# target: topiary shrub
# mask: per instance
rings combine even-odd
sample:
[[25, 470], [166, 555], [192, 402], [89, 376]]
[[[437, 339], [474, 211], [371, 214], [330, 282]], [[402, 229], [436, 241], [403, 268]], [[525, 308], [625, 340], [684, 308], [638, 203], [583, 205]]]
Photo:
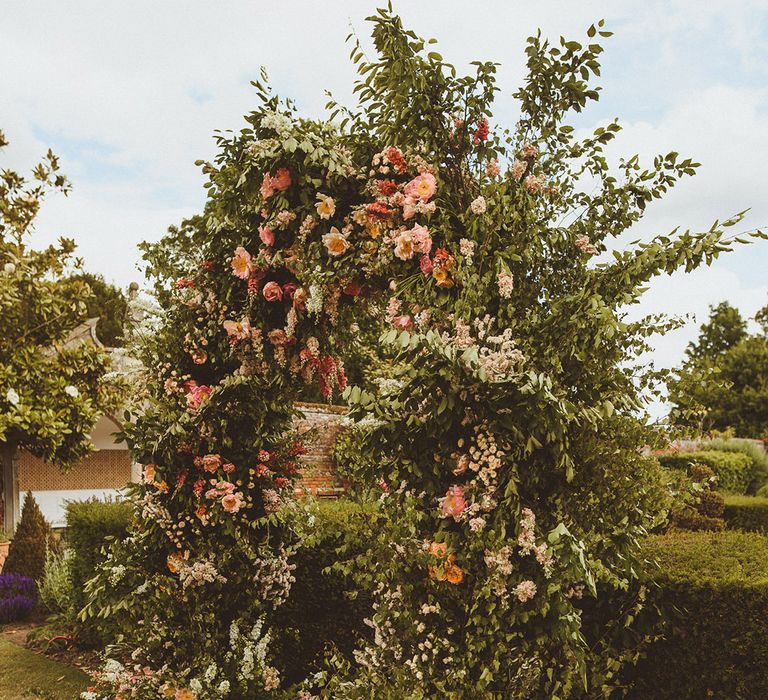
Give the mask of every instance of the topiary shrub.
[[652, 644], [636, 667], [627, 671], [627, 681], [634, 685], [628, 697], [635, 700], [700, 700], [704, 698], [727, 700], [768, 697], [768, 629], [764, 624], [768, 611], [768, 539], [758, 534], [733, 532], [711, 533], [690, 533], [676, 532], [649, 538], [644, 545], [645, 555], [658, 561], [659, 569], [649, 574], [657, 586], [649, 588], [651, 596], [663, 611], [668, 622], [664, 638]]
[[707, 451], [732, 452], [744, 454], [748, 456], [752, 462], [751, 479], [746, 492], [755, 495], [759, 489], [764, 487], [768, 488], [768, 452], [763, 445], [756, 441], [745, 439], [718, 439], [705, 442], [700, 445], [700, 449]]
[[724, 497], [719, 493], [712, 490], [717, 480], [712, 469], [703, 464], [692, 463], [684, 476], [677, 470], [668, 471], [669, 479], [668, 487], [676, 494], [671, 511], [671, 523], [677, 528], [694, 531], [719, 531], [725, 529], [725, 522], [722, 517], [724, 506]]
[[676, 453], [659, 455], [658, 459], [664, 468], [688, 471], [693, 463], [699, 463], [710, 467], [718, 478], [718, 487], [724, 491], [741, 494], [745, 493], [752, 480], [752, 472], [753, 464], [751, 458], [743, 453], [735, 452], [722, 452], [710, 450], [685, 453]]
[[731, 495], [725, 498], [724, 517], [729, 529], [759, 532], [768, 532], [768, 498], [737, 495]]
[[126, 536], [132, 520], [132, 510], [128, 502], [116, 502], [91, 499], [83, 501], [71, 501], [66, 506], [67, 544], [71, 551], [69, 566], [73, 589], [73, 601], [76, 608], [81, 609], [85, 603], [84, 584], [96, 574], [97, 566], [106, 559], [102, 549], [112, 537], [121, 539]]
[[311, 532], [291, 561], [296, 565], [291, 597], [276, 611], [274, 619], [274, 651], [283, 668], [287, 669], [285, 676], [286, 682], [296, 682], [319, 670], [326, 651], [334, 650], [349, 658], [357, 640], [370, 629], [363, 623], [363, 618], [370, 614], [372, 602], [369, 595], [356, 589], [352, 581], [337, 564], [341, 559], [350, 558], [365, 550], [367, 538], [372, 526], [372, 514], [367, 507], [351, 501], [341, 500], [320, 503]]
[[55, 536], [50, 525], [45, 519], [31, 492], [27, 492], [22, 511], [22, 516], [10, 546], [7, 558], [3, 568], [3, 573], [16, 573], [37, 580], [42, 579], [48, 548], [56, 550], [60, 548], [59, 541]]

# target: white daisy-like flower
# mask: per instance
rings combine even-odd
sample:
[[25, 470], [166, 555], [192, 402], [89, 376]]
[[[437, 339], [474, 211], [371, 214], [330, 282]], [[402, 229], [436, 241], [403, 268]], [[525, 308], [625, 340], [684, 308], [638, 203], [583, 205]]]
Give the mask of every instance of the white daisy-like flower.
[[78, 389], [74, 386], [72, 385], [68, 385], [64, 390], [66, 394], [73, 398], [78, 398], [80, 394]]

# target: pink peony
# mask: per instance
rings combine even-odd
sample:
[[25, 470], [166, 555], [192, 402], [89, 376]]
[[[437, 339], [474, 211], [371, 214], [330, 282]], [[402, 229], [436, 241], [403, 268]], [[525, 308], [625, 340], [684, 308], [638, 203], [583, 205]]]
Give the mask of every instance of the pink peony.
[[263, 226], [259, 226], [259, 238], [265, 245], [270, 246], [274, 245], [275, 240], [275, 236], [273, 231], [269, 227]]
[[233, 274], [241, 279], [247, 280], [248, 279], [253, 268], [252, 263], [252, 257], [244, 247], [240, 246], [236, 248], [231, 264]]
[[283, 290], [279, 283], [275, 281], [270, 281], [263, 287], [262, 293], [265, 299], [269, 302], [281, 301], [283, 297]]
[[405, 185], [404, 191], [406, 195], [414, 200], [418, 199], [426, 203], [435, 193], [436, 189], [436, 178], [430, 173], [424, 173], [419, 175]]
[[449, 488], [444, 497], [440, 499], [440, 505], [443, 516], [447, 518], [452, 517], [457, 520], [467, 506], [467, 502], [464, 497], [464, 490], [462, 486], [458, 485], [454, 485]]

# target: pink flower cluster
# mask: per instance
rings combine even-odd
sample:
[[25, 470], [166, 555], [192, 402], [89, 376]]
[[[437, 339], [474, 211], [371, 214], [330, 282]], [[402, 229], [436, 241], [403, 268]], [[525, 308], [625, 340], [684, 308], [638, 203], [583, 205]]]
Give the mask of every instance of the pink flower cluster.
[[213, 390], [210, 386], [204, 385], [199, 385], [193, 380], [186, 383], [187, 392], [185, 395], [187, 406], [190, 410], [197, 410], [210, 396]]
[[291, 175], [287, 168], [279, 168], [273, 177], [269, 172], [264, 173], [260, 191], [262, 197], [266, 200], [272, 197], [277, 192], [283, 191], [289, 188], [292, 183]]

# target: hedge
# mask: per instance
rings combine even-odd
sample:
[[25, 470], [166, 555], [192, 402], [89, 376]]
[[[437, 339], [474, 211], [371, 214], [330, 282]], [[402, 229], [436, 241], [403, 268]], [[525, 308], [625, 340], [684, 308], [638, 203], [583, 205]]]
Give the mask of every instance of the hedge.
[[677, 532], [649, 538], [645, 545], [645, 554], [658, 561], [659, 567], [649, 573], [657, 586], [652, 587], [652, 597], [662, 609], [668, 622], [664, 639], [651, 645], [645, 658], [627, 672], [634, 687], [628, 697], [637, 700], [698, 700], [713, 698], [717, 700], [743, 700], [768, 697], [768, 627], [764, 624], [768, 616], [768, 538], [758, 533], [726, 532], [716, 533], [691, 533]]
[[740, 452], [724, 452], [709, 450], [693, 452], [662, 454], [658, 458], [663, 467], [669, 469], [688, 470], [691, 464], [696, 463], [704, 464], [710, 467], [718, 477], [718, 489], [732, 493], [745, 494], [752, 481], [753, 462], [749, 456]]
[[768, 533], [768, 498], [737, 495], [728, 495], [725, 500], [724, 518], [729, 529]]
[[762, 444], [754, 440], [733, 438], [726, 440], [720, 439], [708, 441], [700, 444], [699, 449], [708, 451], [733, 452], [745, 454], [752, 460], [751, 478], [750, 483], [747, 489], [747, 493], [754, 494], [768, 482], [768, 452]]
[[353, 582], [336, 570], [330, 569], [339, 559], [338, 549], [345, 543], [349, 548], [344, 556], [351, 557], [365, 550], [372, 519], [371, 511], [364, 506], [348, 500], [320, 502], [311, 533], [291, 560], [297, 566], [293, 573], [295, 579], [288, 599], [275, 613], [273, 632], [275, 636], [273, 648], [278, 667], [285, 669], [284, 680], [288, 683], [300, 681], [312, 673], [320, 670], [325, 653], [333, 649], [349, 657], [360, 637], [370, 631], [362, 620], [371, 613], [371, 600], [365, 593], [356, 591]]
[[132, 508], [129, 502], [92, 500], [68, 502], [66, 508], [66, 542], [71, 552], [70, 569], [73, 591], [73, 600], [78, 611], [85, 605], [84, 584], [95, 575], [97, 566], [105, 559], [102, 549], [107, 543], [107, 537], [122, 538], [126, 536], [132, 519]]

